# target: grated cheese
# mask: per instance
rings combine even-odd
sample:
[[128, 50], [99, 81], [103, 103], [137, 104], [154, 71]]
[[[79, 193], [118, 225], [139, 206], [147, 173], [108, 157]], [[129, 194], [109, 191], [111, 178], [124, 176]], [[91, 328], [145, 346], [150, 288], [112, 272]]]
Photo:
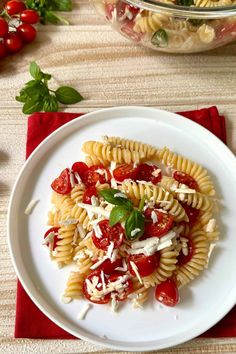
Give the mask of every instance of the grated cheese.
[[216, 243], [211, 243], [213, 244], [210, 244], [208, 253], [208, 257], [207, 262], [205, 266], [206, 270], [207, 269], [209, 265], [209, 261], [212, 253], [216, 245]]
[[113, 177], [111, 180], [111, 187], [115, 189], [117, 189], [118, 186], [116, 181]]
[[106, 286], [105, 279], [104, 271], [102, 269], [101, 273], [102, 287], [104, 291], [106, 290]]
[[71, 187], [74, 188], [76, 184], [75, 181], [74, 175], [72, 171], [70, 169], [69, 174]]
[[75, 228], [74, 235], [73, 236], [72, 245], [76, 245], [77, 244], [78, 236], [78, 230], [79, 229]]
[[93, 214], [101, 215], [108, 219], [109, 219], [110, 214], [111, 213], [107, 211], [103, 208], [99, 206], [95, 206], [83, 203], [77, 203], [78, 206], [84, 209], [88, 212], [91, 212]]
[[83, 185], [82, 180], [78, 172], [74, 172], [74, 175], [78, 183], [78, 184]]
[[141, 231], [141, 229], [139, 228], [135, 228], [135, 229], [131, 231], [131, 237], [133, 237]]
[[38, 204], [39, 200], [33, 199], [32, 199], [27, 206], [24, 212], [26, 215], [30, 215], [37, 204]]
[[114, 247], [114, 243], [115, 242], [111, 241], [109, 246], [108, 247], [106, 255], [107, 258], [111, 259], [112, 254]]
[[161, 171], [161, 169], [157, 169], [152, 172], [152, 176], [157, 177], [158, 177]]
[[91, 202], [92, 206], [98, 206], [99, 204], [98, 198], [97, 197], [93, 195], [91, 198]]
[[81, 224], [77, 224], [77, 229], [79, 234], [82, 239], [86, 236], [86, 232]]
[[124, 258], [122, 258], [122, 267], [118, 267], [114, 269], [116, 270], [126, 272], [128, 268], [127, 265], [127, 264]]
[[186, 194], [192, 194], [196, 193], [196, 190], [194, 189], [188, 188], [186, 185], [186, 188], [182, 186], [182, 188], [179, 188], [175, 189], [176, 194], [177, 193]]
[[216, 220], [213, 218], [212, 220], [211, 218], [205, 227], [205, 231], [210, 233], [215, 231], [216, 225]]
[[153, 210], [151, 213], [151, 218], [154, 224], [158, 222], [158, 218], [156, 212]]
[[100, 239], [102, 236], [102, 232], [98, 224], [95, 224], [93, 228], [95, 233], [96, 237]]
[[111, 263], [112, 262], [116, 261], [118, 252], [118, 249], [114, 249], [112, 253], [112, 255], [110, 259], [111, 259]]
[[54, 239], [54, 237], [55, 237], [57, 233], [53, 232], [50, 232], [42, 242], [42, 245], [47, 245], [48, 243], [52, 243]]
[[111, 306], [112, 312], [116, 312], [118, 308], [119, 304], [117, 300], [116, 299], [117, 295], [115, 294], [111, 294]]
[[64, 304], [68, 304], [69, 303], [72, 301], [72, 298], [64, 295], [62, 295], [61, 300]]
[[75, 219], [71, 218], [72, 219], [62, 220], [64, 221], [59, 221], [59, 224], [62, 225], [66, 226], [70, 225], [77, 224], [78, 220], [79, 219]]
[[102, 259], [92, 265], [92, 266], [89, 268], [93, 270], [98, 268], [107, 258], [107, 256], [104, 256]]
[[92, 305], [88, 303], [86, 303], [79, 313], [77, 317], [79, 320], [84, 320], [88, 312], [92, 307]]
[[114, 195], [115, 199], [116, 198], [120, 197], [121, 198], [127, 199], [127, 197], [124, 193], [120, 192], [119, 192], [115, 194]]
[[142, 278], [141, 277], [138, 271], [138, 269], [136, 265], [133, 261], [130, 261], [130, 264], [132, 268], [140, 283], [143, 284]]

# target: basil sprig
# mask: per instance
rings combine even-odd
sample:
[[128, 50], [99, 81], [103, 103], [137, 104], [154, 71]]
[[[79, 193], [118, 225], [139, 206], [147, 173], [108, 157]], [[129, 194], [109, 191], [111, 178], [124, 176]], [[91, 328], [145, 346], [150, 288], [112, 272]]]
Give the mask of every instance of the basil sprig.
[[[100, 195], [109, 203], [115, 205], [110, 214], [109, 224], [112, 226], [116, 225], [119, 222], [125, 222], [125, 228], [126, 236], [128, 240], [133, 241], [138, 238], [142, 236], [144, 232], [144, 223], [145, 219], [143, 215], [140, 210], [135, 209], [131, 201], [124, 197], [116, 196], [117, 193], [121, 193], [121, 191], [116, 189], [108, 189], [100, 191]], [[132, 231], [139, 228], [139, 231], [133, 235]]]
[[168, 36], [167, 32], [163, 29], [160, 29], [154, 33], [151, 39], [151, 43], [156, 46], [159, 47], [163, 48], [168, 46]]
[[71, 11], [72, 9], [72, 1], [70, 0], [26, 0], [26, 5], [28, 9], [32, 9], [37, 11], [39, 13], [40, 17], [40, 22], [43, 24], [51, 23], [53, 24], [57, 24], [68, 25], [69, 23], [66, 19], [61, 16], [59, 16], [58, 12], [65, 11]]

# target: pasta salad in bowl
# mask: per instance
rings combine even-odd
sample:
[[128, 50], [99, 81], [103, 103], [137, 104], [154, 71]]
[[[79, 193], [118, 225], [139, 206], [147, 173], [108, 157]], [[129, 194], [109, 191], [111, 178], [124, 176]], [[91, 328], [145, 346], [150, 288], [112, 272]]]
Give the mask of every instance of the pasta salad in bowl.
[[112, 26], [116, 30], [126, 37], [135, 42], [156, 50], [173, 53], [191, 53], [204, 51], [222, 46], [235, 40], [236, 38], [236, 4], [234, 0], [149, 0], [93, 0], [95, 7], [98, 11]]
[[[63, 302], [68, 303], [75, 299], [87, 299], [89, 303], [102, 304], [109, 304], [114, 312], [125, 302], [131, 302], [134, 307], [144, 307], [149, 295], [150, 288], [154, 288], [154, 296], [157, 301], [167, 306], [176, 306], [179, 302], [179, 290], [201, 274], [207, 266], [210, 255], [219, 235], [219, 231], [214, 214], [216, 209], [215, 187], [206, 169], [195, 162], [175, 153], [166, 147], [160, 148], [136, 141], [106, 135], [102, 141], [87, 141], [83, 143], [82, 150], [85, 155], [85, 161], [76, 161], [70, 168], [66, 168], [51, 182], [52, 194], [51, 201], [52, 207], [48, 214], [48, 229], [44, 235], [43, 244], [48, 246], [51, 260], [57, 263], [60, 267], [73, 263], [77, 268], [70, 272], [63, 296]], [[87, 305], [81, 316], [85, 315], [90, 306]]]

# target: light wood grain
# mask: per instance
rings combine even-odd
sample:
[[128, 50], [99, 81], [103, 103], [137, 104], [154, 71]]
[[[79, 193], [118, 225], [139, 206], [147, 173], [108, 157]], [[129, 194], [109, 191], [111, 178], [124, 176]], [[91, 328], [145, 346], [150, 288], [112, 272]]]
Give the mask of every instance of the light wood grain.
[[[38, 26], [38, 40], [23, 50], [20, 54], [8, 58], [0, 63], [0, 255], [0, 353], [75, 353], [96, 352], [109, 353], [113, 352], [82, 341], [42, 340], [13, 340], [15, 308], [15, 296], [16, 278], [9, 256], [6, 239], [6, 216], [10, 193], [17, 175], [24, 162], [27, 117], [22, 114], [20, 104], [15, 101], [14, 97], [23, 85], [29, 79], [28, 68], [30, 62], [35, 59], [41, 67], [55, 76], [54, 86], [59, 83], [71, 85], [78, 89], [86, 99], [82, 103], [69, 108], [69, 112], [85, 112], [106, 107], [122, 105], [141, 105], [157, 107], [173, 111], [178, 111], [199, 108], [216, 104], [221, 112], [227, 117], [227, 134], [230, 148], [236, 153], [236, 92], [235, 88], [236, 76], [235, 58], [236, 52], [236, 45], [197, 55], [169, 55], [153, 52], [131, 43], [112, 30], [94, 11], [86, 0], [76, 1], [73, 13], [65, 14], [71, 21], [72, 26]], [[158, 352], [162, 353], [202, 353], [236, 353], [236, 339], [197, 339], [175, 348]]]

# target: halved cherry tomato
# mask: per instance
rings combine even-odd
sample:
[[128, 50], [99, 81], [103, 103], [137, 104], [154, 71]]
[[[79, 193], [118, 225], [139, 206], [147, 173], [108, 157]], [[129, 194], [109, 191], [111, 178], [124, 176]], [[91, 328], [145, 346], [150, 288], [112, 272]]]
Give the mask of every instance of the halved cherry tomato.
[[161, 170], [155, 165], [144, 164], [146, 163], [139, 165], [139, 171], [137, 176], [137, 180], [141, 180], [151, 182], [154, 184], [156, 184], [161, 181], [162, 175], [161, 171], [159, 171], [157, 176], [153, 175], [155, 172], [156, 171]]
[[222, 39], [226, 37], [232, 35], [230, 36], [235, 36], [236, 34], [236, 23], [234, 22], [232, 23], [224, 23], [219, 25], [215, 28], [216, 38], [218, 39]]
[[114, 270], [118, 267], [122, 267], [122, 259], [120, 258], [113, 262], [112, 263], [110, 259], [106, 259], [97, 269], [104, 272], [105, 274], [110, 275], [116, 271]]
[[126, 179], [130, 179], [134, 180], [136, 179], [138, 174], [139, 168], [138, 166], [136, 167], [135, 168], [133, 164], [123, 164], [114, 169], [113, 174], [114, 178], [118, 181], [121, 182], [125, 180]]
[[[53, 245], [52, 250], [55, 250], [57, 243], [58, 239], [57, 235], [58, 233], [59, 227], [53, 227], [49, 229], [49, 231], [48, 229], [44, 235], [44, 240], [50, 233], [54, 232], [55, 234], [53, 241]], [[47, 245], [49, 248], [49, 243]]]
[[[139, 12], [139, 8], [133, 7], [135, 6], [130, 5], [123, 1], [118, 1], [116, 5], [117, 15], [118, 18], [123, 18], [125, 14], [127, 14], [125, 18], [128, 18], [130, 20], [135, 18]], [[132, 14], [132, 18], [131, 16]]]
[[83, 198], [83, 203], [88, 204], [92, 204], [91, 200], [92, 196], [93, 196], [97, 197], [98, 193], [97, 195], [97, 190], [95, 186], [92, 186], [88, 188], [84, 191]]
[[129, 256], [128, 261], [128, 268], [129, 272], [133, 275], [136, 275], [130, 263], [131, 261], [134, 262], [138, 269], [139, 274], [143, 277], [147, 276], [151, 274], [155, 271], [158, 266], [159, 262], [159, 255], [160, 254], [156, 253], [150, 256], [145, 256], [144, 254], [140, 254], [134, 255]]
[[[148, 220], [145, 224], [145, 228], [144, 233], [146, 237], [152, 237], [157, 236], [155, 237], [160, 237], [164, 235], [172, 228], [174, 220], [173, 216], [167, 213], [164, 213], [154, 209], [155, 208], [147, 208], [144, 213], [145, 217], [150, 220]], [[154, 224], [151, 220], [151, 215], [152, 211], [154, 211], [157, 217], [157, 222], [155, 223]]]
[[[129, 279], [127, 279], [124, 284], [125, 284], [125, 287], [123, 291], [122, 292], [114, 291], [112, 292], [118, 295], [116, 295], [116, 300], [118, 301], [122, 301], [126, 300], [129, 294], [132, 293], [133, 289], [133, 284], [131, 280]], [[125, 275], [122, 273], [117, 272], [117, 273], [112, 274], [108, 279], [108, 285], [110, 282], [114, 282], [120, 278], [118, 277], [121, 277]]]
[[88, 167], [86, 163], [82, 162], [75, 162], [72, 166], [71, 170], [78, 173], [82, 181], [83, 181], [85, 172], [88, 170]]
[[[189, 237], [187, 242], [188, 248], [188, 255], [184, 255], [182, 251], [182, 249], [180, 252], [177, 258], [178, 262], [178, 266], [182, 266], [189, 262], [192, 258], [194, 253], [194, 246], [193, 242]], [[184, 236], [184, 237], [188, 238], [185, 236]]]
[[136, 42], [140, 42], [140, 41], [144, 35], [142, 32], [138, 33], [134, 31], [134, 28], [135, 22], [131, 20], [125, 20], [123, 24], [120, 29], [122, 33], [123, 33], [128, 37]]
[[67, 194], [71, 192], [72, 188], [70, 181], [70, 172], [68, 168], [65, 168], [58, 177], [52, 182], [51, 187], [54, 191], [60, 194]]
[[112, 14], [115, 8], [114, 4], [109, 3], [105, 3], [105, 10], [106, 18], [109, 20], [113, 19], [112, 18]]
[[199, 216], [200, 212], [200, 210], [193, 208], [190, 206], [189, 206], [185, 203], [181, 203], [181, 204], [183, 207], [189, 219], [189, 225], [192, 226], [197, 220]]
[[[90, 167], [89, 167], [87, 171], [85, 171], [83, 179], [83, 181], [87, 187], [89, 187], [95, 185], [98, 181], [102, 184], [107, 183], [105, 182], [110, 182], [111, 178], [111, 175], [109, 171], [105, 166], [101, 165], [95, 165]], [[102, 175], [100, 172], [100, 170], [105, 172]]]
[[[111, 295], [109, 294], [107, 294], [100, 299], [98, 300], [93, 300], [91, 299], [92, 295], [89, 292], [87, 285], [85, 280], [83, 283], [83, 292], [85, 297], [91, 302], [98, 304], [105, 304], [109, 302], [110, 300]], [[95, 270], [86, 277], [86, 279], [92, 282], [94, 277], [96, 277], [98, 278], [98, 282], [96, 287], [94, 287], [98, 290], [102, 290], [102, 286], [101, 271], [97, 270]], [[105, 276], [105, 284], [107, 284], [107, 280]]]
[[93, 242], [97, 248], [101, 249], [106, 251], [111, 242], [114, 242], [114, 248], [118, 248], [123, 242], [124, 234], [124, 230], [122, 226], [118, 223], [115, 225], [111, 227], [109, 224], [109, 220], [103, 220], [98, 223], [98, 225], [102, 233], [102, 234], [101, 238], [96, 237], [95, 233], [93, 232], [92, 238]]
[[173, 279], [167, 279], [167, 280], [156, 286], [155, 295], [156, 300], [167, 306], [173, 307], [177, 305], [179, 301], [179, 294], [178, 289]]
[[173, 178], [177, 181], [186, 185], [190, 188], [192, 189], [199, 190], [199, 188], [198, 184], [195, 180], [194, 178], [187, 174], [181, 171], [175, 171], [173, 174]]

